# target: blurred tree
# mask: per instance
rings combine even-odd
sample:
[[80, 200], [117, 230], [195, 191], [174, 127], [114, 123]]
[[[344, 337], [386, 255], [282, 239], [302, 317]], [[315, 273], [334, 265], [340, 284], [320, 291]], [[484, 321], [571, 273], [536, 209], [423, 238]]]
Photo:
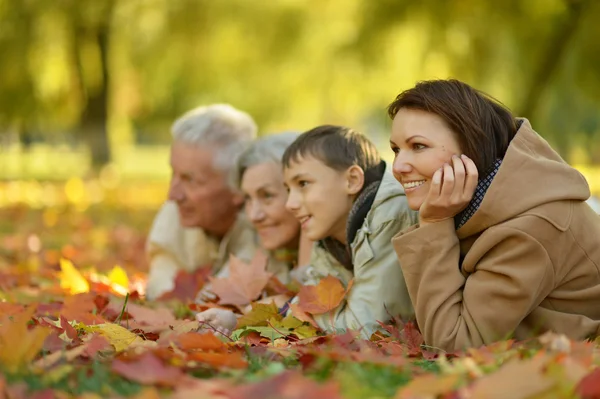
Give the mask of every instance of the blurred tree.
[[275, 2], [238, 0], [56, 0], [0, 0], [0, 115], [0, 129], [18, 129], [25, 140], [29, 131], [40, 131], [49, 136], [61, 131], [71, 131], [91, 147], [94, 165], [104, 164], [123, 146], [137, 141], [145, 143], [168, 142], [168, 125], [184, 111], [201, 104], [226, 101], [253, 114], [263, 133], [289, 129], [302, 130], [321, 123], [342, 123], [366, 130], [384, 144], [388, 125], [384, 109], [397, 93], [422, 79], [457, 77], [493, 95], [527, 118], [568, 158], [574, 146], [589, 149], [589, 160], [600, 161], [600, 115], [597, 111], [600, 101], [600, 55], [596, 38], [600, 36], [600, 2], [589, 0], [508, 0], [495, 3], [483, 0], [440, 1], [376, 0], [280, 0]]

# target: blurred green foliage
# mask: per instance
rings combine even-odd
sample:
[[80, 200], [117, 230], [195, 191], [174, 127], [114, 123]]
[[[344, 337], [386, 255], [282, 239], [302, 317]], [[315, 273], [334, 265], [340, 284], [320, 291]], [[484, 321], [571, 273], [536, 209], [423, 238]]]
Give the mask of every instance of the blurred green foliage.
[[[351, 125], [367, 133], [385, 150], [389, 125], [384, 108], [398, 93], [422, 79], [456, 77], [496, 97], [533, 124], [571, 163], [600, 163], [600, 50], [600, 2], [593, 0], [506, 0], [498, 2], [483, 0], [376, 0], [0, 0], [0, 154], [5, 154], [5, 170], [22, 161], [15, 151], [18, 142], [21, 153], [43, 142], [55, 149], [58, 144], [68, 147], [65, 153], [84, 153], [95, 167], [111, 161], [122, 166], [132, 163], [137, 148], [160, 144], [165, 160], [138, 164], [162, 177], [167, 169], [166, 149], [171, 121], [185, 111], [202, 103], [227, 102], [254, 115], [263, 134], [283, 130], [303, 130], [325, 122]], [[81, 170], [68, 166], [73, 173], [81, 176]]]

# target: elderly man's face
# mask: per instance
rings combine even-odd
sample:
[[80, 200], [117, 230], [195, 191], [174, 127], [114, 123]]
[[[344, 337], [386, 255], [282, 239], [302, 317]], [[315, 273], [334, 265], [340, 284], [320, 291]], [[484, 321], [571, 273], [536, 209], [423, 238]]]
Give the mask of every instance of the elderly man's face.
[[223, 236], [231, 227], [235, 221], [239, 209], [243, 202], [242, 194], [234, 193], [227, 183], [227, 175], [214, 167], [214, 154], [219, 150], [211, 147], [197, 146], [179, 142], [174, 142], [171, 149], [171, 161], [172, 174], [169, 195], [169, 199], [175, 201], [178, 206], [181, 224], [186, 227], [199, 227], [212, 234]]

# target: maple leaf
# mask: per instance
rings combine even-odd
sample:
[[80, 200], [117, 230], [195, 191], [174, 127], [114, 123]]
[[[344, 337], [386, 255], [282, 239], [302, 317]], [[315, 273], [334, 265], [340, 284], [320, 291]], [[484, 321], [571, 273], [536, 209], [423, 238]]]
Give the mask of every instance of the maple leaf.
[[184, 303], [189, 303], [194, 301], [198, 293], [205, 283], [212, 270], [210, 266], [206, 265], [199, 268], [192, 272], [188, 272], [181, 269], [176, 276], [174, 282], [174, 288], [170, 291], [163, 294], [159, 299], [161, 301], [173, 299], [176, 299]]
[[352, 288], [353, 280], [349, 283], [347, 289], [345, 289], [339, 279], [329, 275], [321, 280], [316, 286], [303, 286], [298, 294], [299, 298], [299, 307], [302, 311], [313, 314], [321, 314], [326, 313], [336, 308], [341, 302], [347, 293]]
[[143, 340], [142, 338], [123, 327], [112, 323], [105, 323], [91, 326], [80, 325], [81, 328], [89, 332], [96, 332], [104, 336], [115, 349], [115, 351], [120, 352], [132, 346], [141, 346], [152, 347], [156, 346], [156, 342]]
[[28, 324], [35, 311], [35, 307], [31, 306], [22, 312], [11, 317], [7, 315], [0, 320], [0, 364], [7, 370], [11, 372], [15, 372], [29, 364], [36, 356], [43, 347], [46, 337], [51, 333], [52, 329], [38, 326], [34, 326], [30, 331]]
[[134, 361], [126, 361], [118, 359], [114, 360], [112, 364], [112, 370], [116, 373], [132, 381], [142, 384], [168, 386], [173, 387], [177, 385], [179, 380], [183, 375], [183, 370], [172, 366], [164, 365], [163, 362], [150, 352], [146, 352]]
[[236, 328], [237, 329], [247, 326], [266, 326], [271, 318], [280, 319], [283, 317], [279, 315], [277, 306], [273, 302], [269, 304], [255, 303], [252, 304], [252, 310], [246, 314], [239, 318], [237, 323]]
[[416, 325], [413, 321], [408, 321], [404, 326], [401, 335], [409, 351], [409, 356], [415, 356], [421, 353], [421, 346], [424, 342], [424, 339], [421, 334]]
[[215, 294], [219, 296], [219, 303], [231, 305], [246, 305], [259, 297], [272, 275], [272, 274], [265, 271], [267, 263], [267, 257], [260, 251], [257, 252], [250, 264], [246, 264], [241, 260], [233, 255], [231, 255], [229, 263], [229, 276], [224, 278], [211, 278], [212, 290]]

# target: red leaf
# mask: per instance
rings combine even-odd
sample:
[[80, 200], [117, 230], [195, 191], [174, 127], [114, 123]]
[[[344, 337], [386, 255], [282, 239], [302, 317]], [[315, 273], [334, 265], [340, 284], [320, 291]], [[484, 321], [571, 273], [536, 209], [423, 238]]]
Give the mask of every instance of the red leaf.
[[65, 333], [67, 337], [74, 341], [79, 339], [78, 334], [74, 327], [70, 325], [68, 321], [62, 316], [60, 316], [60, 322], [61, 326]]
[[180, 271], [177, 275], [174, 282], [174, 289], [162, 295], [159, 300], [177, 299], [185, 304], [194, 301], [198, 293], [205, 283], [212, 270], [211, 265], [205, 265], [192, 272]]
[[582, 379], [579, 383], [576, 389], [576, 393], [583, 399], [600, 399], [600, 369], [595, 369], [595, 370]]
[[228, 392], [229, 399], [302, 399], [306, 398], [317, 399], [341, 399], [338, 386], [334, 383], [330, 382], [321, 385], [297, 372], [291, 371], [287, 371], [274, 377], [255, 384], [237, 387]]
[[113, 361], [112, 370], [116, 373], [130, 380], [141, 384], [169, 386], [173, 387], [177, 385], [179, 380], [184, 374], [181, 369], [171, 366], [166, 366], [154, 355], [150, 352], [146, 352], [134, 361], [129, 362], [117, 359]]
[[302, 311], [313, 314], [322, 314], [330, 311], [336, 308], [341, 302], [344, 297], [350, 290], [353, 284], [352, 279], [345, 290], [339, 279], [329, 275], [319, 281], [318, 285], [314, 286], [304, 286], [300, 289], [299, 296], [299, 306]]
[[96, 334], [86, 342], [86, 348], [84, 353], [90, 358], [94, 356], [99, 352], [111, 348], [110, 343], [102, 335]]
[[421, 351], [421, 346], [424, 342], [423, 338], [415, 323], [411, 321], [405, 323], [404, 328], [402, 331], [402, 336], [406, 344], [409, 351], [409, 356], [414, 356], [418, 355]]
[[258, 298], [267, 284], [273, 274], [265, 272], [267, 261], [267, 257], [260, 251], [257, 252], [250, 264], [246, 264], [236, 257], [232, 255], [229, 262], [229, 276], [225, 278], [211, 278], [212, 286], [212, 291], [219, 296], [219, 303], [233, 305], [246, 305]]

